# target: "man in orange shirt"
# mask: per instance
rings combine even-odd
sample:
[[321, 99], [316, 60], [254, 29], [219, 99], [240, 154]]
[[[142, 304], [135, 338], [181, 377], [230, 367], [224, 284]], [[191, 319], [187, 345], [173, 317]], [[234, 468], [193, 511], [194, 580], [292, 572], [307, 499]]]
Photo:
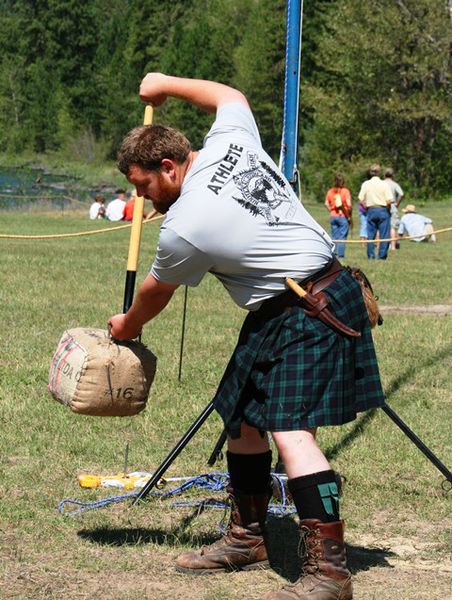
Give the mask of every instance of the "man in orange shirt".
[[[332, 236], [333, 240], [346, 240], [350, 225], [352, 210], [351, 194], [349, 189], [344, 187], [345, 183], [344, 178], [341, 173], [336, 173], [333, 187], [329, 189], [325, 197], [325, 205], [330, 214], [330, 220]], [[340, 258], [345, 257], [345, 244], [340, 242], [336, 244], [335, 254]]]
[[[124, 208], [124, 220], [129, 222], [133, 220], [134, 206], [135, 204], [136, 194], [135, 190], [130, 193], [130, 198], [127, 202]], [[146, 214], [143, 210], [143, 218], [146, 218]]]

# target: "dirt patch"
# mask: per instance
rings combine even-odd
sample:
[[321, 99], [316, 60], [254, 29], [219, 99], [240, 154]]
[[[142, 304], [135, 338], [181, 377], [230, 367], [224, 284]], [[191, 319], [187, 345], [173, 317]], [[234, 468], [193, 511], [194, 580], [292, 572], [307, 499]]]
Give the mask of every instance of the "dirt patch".
[[[289, 570], [299, 569], [295, 546], [288, 551], [284, 544], [279, 544], [273, 549], [276, 561], [285, 573], [283, 577], [273, 570], [194, 577], [175, 573], [173, 561], [182, 548], [170, 548], [151, 543], [137, 544], [132, 543], [120, 546], [83, 544], [74, 549], [74, 554], [60, 553], [57, 565], [54, 554], [47, 552], [30, 552], [28, 543], [10, 533], [3, 558], [3, 584], [0, 598], [10, 599], [29, 598], [39, 599], [50, 598], [132, 600], [144, 598], [166, 600], [233, 600], [245, 597], [251, 600], [261, 600], [269, 591], [278, 589], [287, 582], [287, 561], [293, 563]], [[350, 566], [353, 573], [354, 600], [425, 600], [449, 598], [452, 564], [443, 556], [435, 560], [434, 544], [425, 542], [421, 539], [408, 539], [401, 536], [387, 537], [349, 533], [347, 549]]]
[[436, 305], [403, 305], [399, 306], [385, 305], [378, 305], [382, 313], [392, 313], [415, 314], [432, 314], [446, 316], [452, 313], [452, 305], [445, 305], [440, 304]]

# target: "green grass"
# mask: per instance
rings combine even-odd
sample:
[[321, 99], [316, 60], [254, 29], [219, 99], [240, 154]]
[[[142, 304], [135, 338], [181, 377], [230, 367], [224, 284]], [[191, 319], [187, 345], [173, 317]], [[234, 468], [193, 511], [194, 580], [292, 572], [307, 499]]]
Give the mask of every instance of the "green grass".
[[[127, 419], [77, 416], [50, 398], [47, 389], [48, 368], [58, 340], [65, 329], [77, 326], [105, 327], [108, 316], [122, 309], [129, 231], [125, 230], [93, 236], [47, 240], [0, 240], [1, 269], [0, 440], [0, 560], [4, 580], [0, 597], [13, 598], [139, 598], [257, 598], [281, 584], [282, 579], [272, 571], [193, 579], [173, 573], [172, 560], [180, 550], [213, 539], [221, 513], [209, 511], [197, 516], [191, 509], [171, 508], [169, 501], [156, 499], [133, 510], [124, 503], [71, 518], [59, 516], [56, 506], [63, 497], [90, 501], [117, 493], [110, 490], [85, 491], [78, 487], [76, 475], [81, 470], [114, 474], [122, 469], [125, 440], [130, 442], [129, 469], [155, 469], [211, 399], [236, 340], [244, 312], [234, 306], [216, 280], [208, 275], [198, 288], [189, 290], [182, 382], [178, 381], [180, 338], [184, 294], [181, 288], [165, 311], [144, 329], [143, 340], [158, 357], [158, 370], [146, 412]], [[446, 598], [447, 575], [441, 566], [447, 562], [449, 499], [440, 487], [444, 478], [381, 410], [340, 428], [325, 428], [319, 432], [319, 441], [335, 467], [348, 478], [342, 504], [357, 598]], [[390, 404], [442, 461], [450, 466], [451, 335], [450, 314], [386, 314], [384, 326], [374, 331], [383, 384]], [[362, 245], [348, 246], [345, 263], [362, 267], [372, 282], [382, 305], [451, 305], [452, 234], [440, 235], [437, 245], [406, 242], [384, 262], [367, 262]], [[0, 233], [41, 234], [91, 230], [110, 225], [89, 222], [86, 216], [1, 213]], [[222, 428], [219, 418], [213, 414], [172, 466], [167, 475], [194, 475], [211, 470], [205, 463]], [[294, 526], [291, 519], [271, 522], [278, 573], [288, 577], [296, 575]], [[158, 223], [144, 227], [138, 280], [142, 280], [151, 264], [158, 234]], [[420, 209], [432, 218], [436, 228], [451, 226], [452, 203], [431, 203]], [[307, 207], [328, 228], [328, 215], [319, 204]], [[412, 544], [414, 551], [405, 555], [399, 548]]]

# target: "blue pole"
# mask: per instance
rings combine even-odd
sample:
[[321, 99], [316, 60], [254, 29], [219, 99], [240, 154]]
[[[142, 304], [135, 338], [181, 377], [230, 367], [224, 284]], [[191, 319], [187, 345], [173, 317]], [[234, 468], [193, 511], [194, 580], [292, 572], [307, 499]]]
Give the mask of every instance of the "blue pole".
[[300, 82], [300, 67], [303, 0], [287, 0], [286, 13], [286, 53], [284, 103], [283, 130], [281, 149], [281, 169], [297, 194], [298, 190], [298, 125]]

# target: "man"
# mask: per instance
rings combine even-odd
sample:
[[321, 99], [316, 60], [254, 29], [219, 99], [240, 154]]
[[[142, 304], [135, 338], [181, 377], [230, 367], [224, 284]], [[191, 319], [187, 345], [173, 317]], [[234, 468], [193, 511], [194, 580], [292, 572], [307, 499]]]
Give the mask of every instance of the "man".
[[107, 218], [111, 221], [119, 221], [124, 219], [124, 209], [126, 205], [125, 196], [125, 189], [117, 189], [115, 193], [117, 197], [109, 203], [106, 210], [106, 214]]
[[408, 204], [402, 212], [404, 213], [400, 222], [398, 233], [399, 237], [405, 234], [409, 236], [417, 236], [410, 241], [421, 242], [436, 242], [436, 236], [435, 236], [431, 219], [420, 214], [416, 213], [416, 209], [414, 205]]
[[[392, 194], [388, 185], [380, 179], [381, 167], [377, 164], [373, 164], [369, 170], [369, 179], [362, 184], [358, 197], [360, 202], [363, 204], [367, 211], [367, 236], [369, 240], [375, 240], [378, 231], [381, 239], [386, 239], [390, 237], [390, 207], [392, 199]], [[389, 242], [380, 242], [378, 257], [381, 260], [386, 260], [389, 247]], [[374, 243], [367, 243], [367, 255], [368, 259], [375, 259]]]
[[[134, 189], [130, 195], [130, 197], [126, 204], [124, 208], [123, 214], [124, 216], [124, 220], [128, 222], [133, 221], [133, 217], [136, 197], [136, 193]], [[143, 209], [143, 218], [146, 218], [146, 213]]]
[[397, 229], [401, 220], [399, 220], [398, 208], [404, 197], [404, 193], [401, 187], [394, 179], [394, 170], [391, 168], [387, 168], [384, 174], [385, 178], [384, 180], [388, 185], [392, 194], [392, 199], [390, 209], [390, 236], [392, 240], [390, 244], [390, 250], [397, 250], [400, 246], [396, 240]]
[[[217, 276], [237, 304], [249, 311], [237, 344], [214, 399], [215, 409], [221, 414], [228, 432], [228, 464], [232, 510], [229, 525], [223, 538], [211, 546], [181, 555], [175, 563], [178, 571], [193, 573], [262, 568], [268, 564], [264, 528], [270, 494], [271, 453], [266, 432], [270, 431], [288, 473], [288, 485], [300, 517], [300, 532], [306, 543], [305, 570], [298, 582], [268, 596], [268, 600], [301, 599], [352, 599], [350, 573], [347, 569], [335, 474], [315, 440], [316, 426], [340, 424], [355, 418], [357, 412], [384, 403], [368, 319], [358, 283], [333, 258], [334, 246], [326, 233], [304, 209], [285, 178], [261, 146], [259, 134], [246, 99], [239, 91], [215, 82], [178, 78], [152, 72], [144, 78], [140, 90], [141, 99], [158, 107], [171, 95], [217, 115], [200, 151], [193, 151], [187, 139], [176, 130], [156, 125], [136, 128], [125, 137], [118, 155], [118, 166], [141, 195], [152, 201], [156, 210], [167, 215], [161, 228], [156, 258], [128, 313], [109, 318], [113, 338], [122, 340], [138, 336], [143, 326], [166, 306], [179, 284], [197, 285], [207, 271]], [[286, 289], [285, 278], [289, 276], [323, 298], [341, 322], [337, 330], [305, 312], [294, 293]], [[360, 338], [342, 334], [344, 324], [360, 332]]]

